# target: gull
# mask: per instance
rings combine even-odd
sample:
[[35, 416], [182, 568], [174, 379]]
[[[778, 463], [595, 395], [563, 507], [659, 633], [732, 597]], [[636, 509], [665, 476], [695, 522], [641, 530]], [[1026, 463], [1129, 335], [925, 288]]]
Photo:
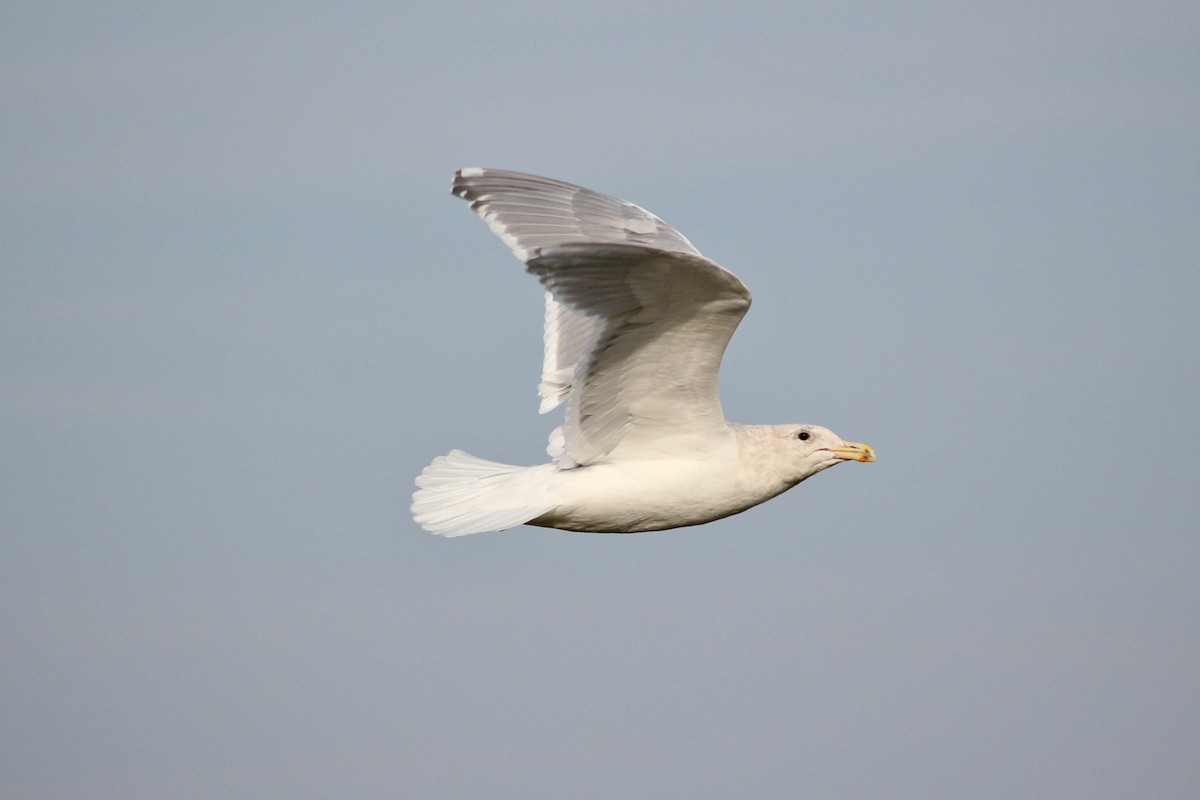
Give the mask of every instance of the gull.
[[549, 464], [518, 466], [490, 461], [456, 449], [433, 460], [417, 478], [411, 509], [415, 521], [430, 532], [449, 537], [506, 529], [522, 524], [579, 532], [634, 533], [698, 525], [740, 513], [784, 492], [817, 473], [845, 461], [874, 462], [874, 450], [865, 444], [845, 441], [826, 428], [810, 424], [744, 425], [725, 421], [718, 393], [718, 372], [725, 348], [752, 300], [749, 291], [735, 275], [703, 256], [683, 235], [641, 207], [570, 183], [499, 169], [465, 168], [456, 172], [451, 193], [467, 202], [545, 287], [545, 328], [540, 413], [547, 413], [566, 401], [565, 421], [549, 435]]

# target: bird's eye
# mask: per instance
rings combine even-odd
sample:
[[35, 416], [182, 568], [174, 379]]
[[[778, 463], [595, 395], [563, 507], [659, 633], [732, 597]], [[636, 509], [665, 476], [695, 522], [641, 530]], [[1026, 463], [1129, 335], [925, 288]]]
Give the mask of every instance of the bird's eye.
[[797, 434], [797, 438], [802, 441], [807, 441], [810, 437], [810, 433], [807, 431], [801, 431]]

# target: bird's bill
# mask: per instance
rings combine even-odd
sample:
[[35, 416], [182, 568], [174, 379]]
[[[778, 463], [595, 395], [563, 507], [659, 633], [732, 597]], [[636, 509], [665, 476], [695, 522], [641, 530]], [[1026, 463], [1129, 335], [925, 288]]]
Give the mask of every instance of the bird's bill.
[[871, 462], [876, 460], [873, 449], [869, 445], [853, 442], [843, 442], [843, 445], [827, 448], [839, 458], [845, 460], [853, 460], [866, 463]]

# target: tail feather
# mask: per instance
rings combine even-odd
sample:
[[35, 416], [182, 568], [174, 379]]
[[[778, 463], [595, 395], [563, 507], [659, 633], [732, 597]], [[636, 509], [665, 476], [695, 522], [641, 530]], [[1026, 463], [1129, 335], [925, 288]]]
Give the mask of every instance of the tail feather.
[[555, 507], [549, 493], [550, 480], [559, 467], [552, 463], [529, 467], [514, 466], [482, 459], [459, 450], [434, 459], [416, 479], [417, 490], [413, 496], [411, 511], [416, 522], [431, 533], [451, 537], [483, 532], [503, 530], [530, 521]]

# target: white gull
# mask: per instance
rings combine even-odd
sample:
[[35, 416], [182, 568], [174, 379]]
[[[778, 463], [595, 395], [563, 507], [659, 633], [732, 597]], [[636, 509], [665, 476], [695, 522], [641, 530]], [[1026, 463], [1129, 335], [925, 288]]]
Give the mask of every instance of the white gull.
[[727, 343], [749, 307], [751, 294], [736, 276], [700, 254], [684, 236], [641, 207], [571, 184], [522, 173], [467, 167], [457, 171], [451, 193], [467, 201], [546, 288], [543, 374], [539, 389], [542, 414], [567, 401], [565, 422], [550, 435], [550, 463], [526, 467], [497, 463], [456, 450], [433, 460], [417, 479], [410, 511], [424, 529], [446, 537], [498, 530], [524, 524], [584, 532], [632, 533], [696, 525], [736, 514], [776, 496], [822, 470], [847, 460], [870, 462], [876, 457], [868, 445], [844, 441], [827, 428], [807, 424], [745, 425], [725, 421], [718, 394], [718, 370]]

